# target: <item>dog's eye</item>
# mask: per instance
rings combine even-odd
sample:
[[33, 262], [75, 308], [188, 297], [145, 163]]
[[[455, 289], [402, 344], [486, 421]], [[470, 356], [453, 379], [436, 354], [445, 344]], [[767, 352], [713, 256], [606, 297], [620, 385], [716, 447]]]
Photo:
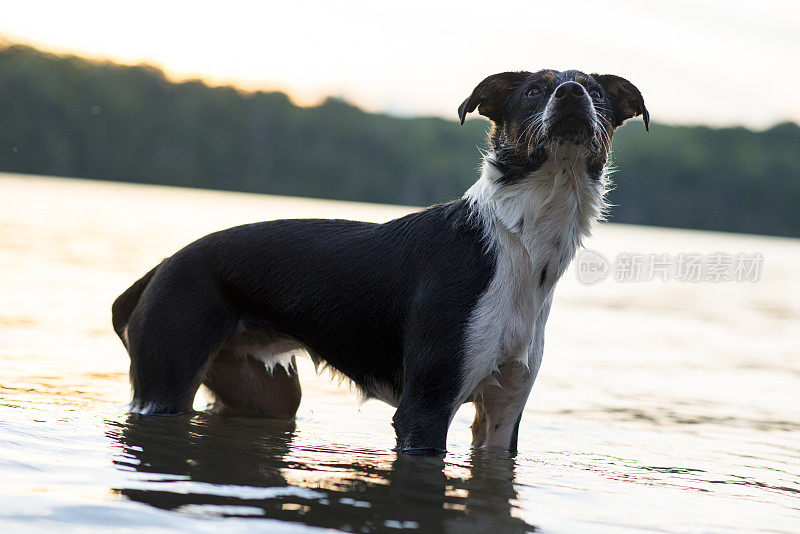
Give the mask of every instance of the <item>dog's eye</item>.
[[589, 96], [594, 100], [600, 100], [602, 97], [602, 95], [598, 90], [594, 89], [588, 92]]
[[537, 84], [530, 88], [527, 94], [528, 97], [534, 97], [539, 95], [543, 93], [543, 88], [542, 84]]

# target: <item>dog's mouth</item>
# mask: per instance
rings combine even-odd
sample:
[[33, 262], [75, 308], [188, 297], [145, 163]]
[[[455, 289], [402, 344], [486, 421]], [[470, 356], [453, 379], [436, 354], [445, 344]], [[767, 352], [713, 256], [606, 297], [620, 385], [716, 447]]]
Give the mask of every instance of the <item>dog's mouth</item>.
[[575, 116], [565, 116], [552, 121], [547, 130], [547, 136], [552, 139], [573, 141], [571, 142], [580, 143], [588, 141], [593, 136], [593, 129], [592, 124], [587, 117]]

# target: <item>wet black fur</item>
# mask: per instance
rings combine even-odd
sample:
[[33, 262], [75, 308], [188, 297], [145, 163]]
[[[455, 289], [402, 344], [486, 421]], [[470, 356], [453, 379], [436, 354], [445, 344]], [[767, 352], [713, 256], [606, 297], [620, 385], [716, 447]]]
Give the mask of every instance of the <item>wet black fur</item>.
[[162, 262], [118, 298], [113, 307], [113, 325], [120, 336], [127, 324], [135, 408], [155, 403], [160, 413], [178, 413], [188, 410], [210, 355], [218, 349], [241, 322], [249, 329], [283, 332], [304, 343], [321, 359], [368, 391], [374, 382], [390, 385], [401, 400], [394, 420], [400, 449], [444, 450], [449, 416], [461, 388], [465, 324], [494, 272], [494, 255], [483, 246], [482, 231], [465, 200], [433, 207], [381, 225], [343, 220], [283, 220], [245, 225], [213, 233], [194, 242]]

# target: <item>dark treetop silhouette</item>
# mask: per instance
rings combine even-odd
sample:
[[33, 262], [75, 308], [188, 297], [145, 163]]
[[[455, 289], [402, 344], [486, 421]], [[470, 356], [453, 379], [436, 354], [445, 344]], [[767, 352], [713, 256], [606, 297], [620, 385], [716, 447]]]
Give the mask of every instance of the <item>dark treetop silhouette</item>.
[[[329, 99], [315, 108], [298, 108], [282, 93], [244, 93], [230, 87], [210, 87], [199, 81], [171, 83], [160, 70], [146, 66], [131, 67], [46, 54], [26, 46], [0, 47], [0, 165], [2, 171], [414, 205], [427, 205], [458, 197], [473, 181], [488, 123], [481, 119], [469, 120], [462, 129], [456, 123], [436, 118], [405, 119], [368, 113], [339, 100]], [[791, 236], [800, 236], [800, 212], [795, 205], [800, 194], [800, 127], [788, 122], [759, 133], [742, 128], [716, 129], [655, 124], [646, 140], [624, 127], [615, 137], [613, 161], [621, 170], [612, 177], [618, 186], [610, 195], [613, 221], [620, 222]]]

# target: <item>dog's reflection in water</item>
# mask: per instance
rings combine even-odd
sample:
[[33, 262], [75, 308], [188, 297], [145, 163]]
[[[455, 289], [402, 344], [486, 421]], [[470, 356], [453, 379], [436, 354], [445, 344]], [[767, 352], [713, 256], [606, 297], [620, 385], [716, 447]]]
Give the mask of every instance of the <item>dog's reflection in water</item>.
[[535, 529], [512, 514], [515, 459], [480, 450], [456, 464], [437, 458], [396, 455], [391, 452], [344, 448], [304, 446], [295, 442], [295, 423], [219, 416], [205, 413], [171, 418], [132, 415], [122, 423], [109, 423], [108, 435], [122, 450], [113, 460], [119, 469], [152, 474], [131, 476], [128, 484], [113, 490], [126, 498], [162, 509], [206, 516], [267, 518], [356, 532], [386, 531], [402, 528], [428, 532], [527, 532]]

